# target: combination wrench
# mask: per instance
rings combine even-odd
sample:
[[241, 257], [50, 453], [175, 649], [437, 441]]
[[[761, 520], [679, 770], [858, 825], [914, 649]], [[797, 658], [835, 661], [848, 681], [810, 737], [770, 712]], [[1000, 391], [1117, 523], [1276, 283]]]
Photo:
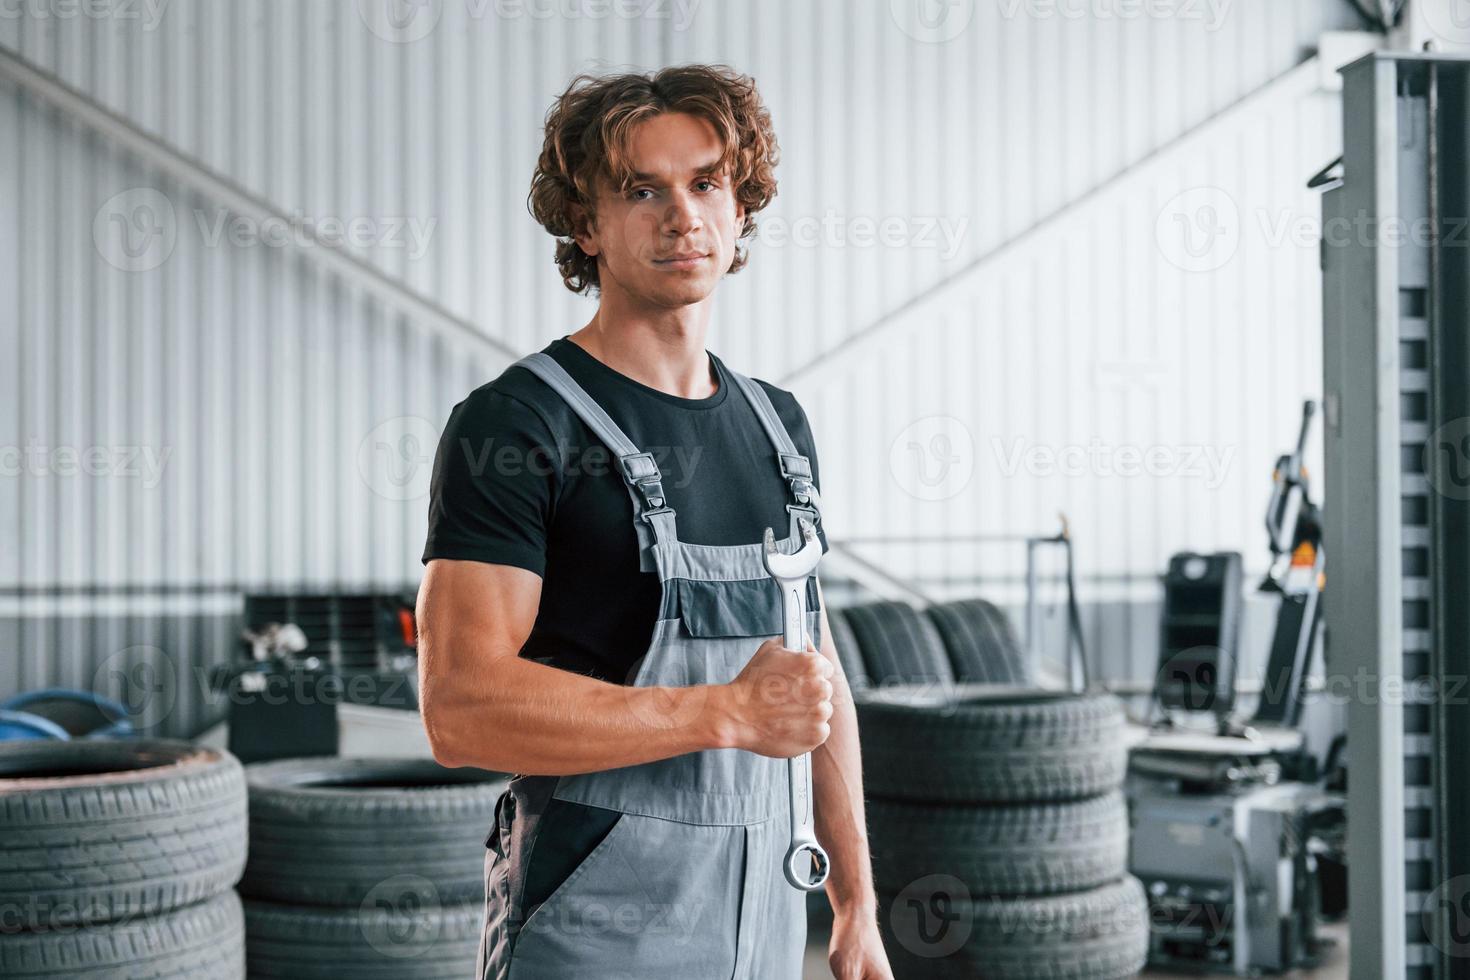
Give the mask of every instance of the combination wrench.
[[[815, 891], [826, 882], [830, 868], [828, 855], [815, 838], [812, 781], [810, 752], [787, 759], [791, 817], [790, 843], [784, 859], [785, 877], [792, 886], [803, 891]], [[797, 517], [804, 544], [792, 555], [777, 551], [773, 529], [767, 528], [764, 535], [764, 565], [782, 591], [783, 646], [791, 651], [806, 652], [806, 588], [808, 579], [815, 570], [823, 552], [811, 521]], [[799, 867], [805, 857], [810, 857], [804, 867]]]

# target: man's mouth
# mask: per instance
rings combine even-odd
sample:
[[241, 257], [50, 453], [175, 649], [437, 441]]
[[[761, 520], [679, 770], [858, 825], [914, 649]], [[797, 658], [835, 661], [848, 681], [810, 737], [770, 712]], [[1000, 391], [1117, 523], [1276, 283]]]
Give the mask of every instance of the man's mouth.
[[708, 258], [710, 253], [689, 252], [691, 253], [681, 253], [661, 259], [655, 259], [654, 264], [662, 268], [675, 270], [694, 268]]

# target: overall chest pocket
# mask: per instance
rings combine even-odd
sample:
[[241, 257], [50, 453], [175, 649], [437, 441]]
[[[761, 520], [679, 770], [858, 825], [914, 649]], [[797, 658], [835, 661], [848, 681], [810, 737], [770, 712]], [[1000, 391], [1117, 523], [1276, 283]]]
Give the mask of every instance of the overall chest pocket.
[[[692, 637], [704, 639], [731, 637], [768, 637], [782, 634], [781, 592], [773, 579], [767, 578], [718, 581], [675, 579], [672, 583], [677, 605], [677, 614]], [[818, 609], [818, 596], [815, 577], [807, 580], [807, 606], [809, 613]]]

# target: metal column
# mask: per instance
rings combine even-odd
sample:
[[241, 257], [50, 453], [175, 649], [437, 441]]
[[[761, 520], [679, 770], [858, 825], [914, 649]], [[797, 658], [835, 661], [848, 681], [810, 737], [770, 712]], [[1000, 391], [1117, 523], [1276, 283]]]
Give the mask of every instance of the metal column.
[[1330, 676], [1348, 698], [1350, 894], [1353, 980], [1456, 978], [1470, 976], [1461, 904], [1470, 893], [1463, 837], [1467, 780], [1466, 605], [1470, 598], [1465, 510], [1470, 496], [1470, 376], [1466, 372], [1467, 325], [1466, 86], [1468, 59], [1400, 52], [1374, 54], [1344, 68], [1344, 180], [1323, 198], [1324, 352], [1326, 435], [1326, 552], [1331, 558], [1325, 601]]

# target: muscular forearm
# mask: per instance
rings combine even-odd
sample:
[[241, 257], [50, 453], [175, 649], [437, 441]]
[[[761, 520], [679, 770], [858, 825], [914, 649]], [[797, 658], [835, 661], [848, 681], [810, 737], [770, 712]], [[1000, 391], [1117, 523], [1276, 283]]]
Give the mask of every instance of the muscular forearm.
[[831, 735], [813, 754], [813, 775], [816, 831], [819, 841], [829, 854], [832, 869], [825, 889], [837, 914], [876, 915], [876, 907], [865, 822], [857, 723], [852, 697], [830, 638], [823, 638], [822, 651], [838, 668], [833, 675], [833, 713], [830, 721]]
[[502, 656], [485, 665], [471, 683], [462, 678], [444, 679], [422, 673], [421, 696], [424, 717], [437, 758], [446, 763], [512, 773], [558, 775], [604, 770], [657, 760], [703, 749], [723, 747], [732, 742], [723, 686], [657, 687], [621, 686], [512, 656]]

